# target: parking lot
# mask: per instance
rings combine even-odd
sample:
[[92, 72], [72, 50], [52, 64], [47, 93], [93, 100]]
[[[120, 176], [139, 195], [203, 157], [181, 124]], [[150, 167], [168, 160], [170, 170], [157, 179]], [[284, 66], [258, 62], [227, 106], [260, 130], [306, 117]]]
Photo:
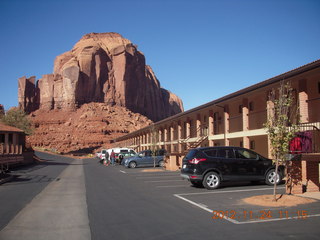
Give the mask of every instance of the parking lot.
[[[200, 211], [205, 211], [211, 214], [212, 222], [223, 221], [234, 224], [262, 224], [268, 222], [290, 221], [295, 220], [303, 221], [307, 219], [312, 219], [320, 223], [320, 205], [319, 201], [310, 204], [300, 205], [293, 207], [264, 207], [245, 203], [242, 199], [258, 195], [262, 195], [273, 194], [273, 187], [264, 184], [244, 182], [232, 183], [224, 183], [221, 188], [211, 191], [201, 188], [193, 187], [187, 180], [183, 180], [180, 176], [180, 172], [163, 171], [159, 169], [150, 169], [146, 168], [134, 169], [128, 169], [124, 168], [119, 170], [122, 173], [128, 175], [136, 181], [144, 183], [146, 187], [150, 187], [156, 189], [164, 194], [171, 195], [180, 200], [182, 204], [188, 204], [194, 208], [196, 208]], [[280, 184], [276, 193], [281, 194], [285, 193], [285, 184]]]
[[[209, 191], [204, 188], [192, 187], [188, 181], [182, 179], [179, 172], [163, 171], [159, 168], [143, 168], [129, 169], [122, 166], [105, 166], [99, 163], [97, 159], [87, 159], [71, 164], [60, 157], [56, 160], [52, 159], [46, 165], [36, 166], [24, 174], [22, 179], [18, 178], [13, 182], [2, 185], [2, 227], [9, 223], [12, 218], [21, 210], [29, 208], [28, 201], [36, 200], [39, 193], [47, 199], [52, 199], [52, 192], [47, 190], [46, 185], [63, 186], [62, 182], [79, 182], [70, 180], [67, 174], [58, 174], [64, 169], [72, 170], [82, 168], [84, 172], [83, 179], [85, 183], [86, 208], [79, 208], [88, 214], [91, 239], [127, 239], [138, 240], [142, 238], [147, 239], [185, 240], [202, 239], [293, 239], [319, 239], [320, 209], [319, 201], [312, 203], [289, 208], [267, 208], [247, 204], [242, 201], [242, 198], [264, 194], [272, 194], [272, 188], [264, 184], [238, 183], [228, 183], [213, 191]], [[61, 206], [62, 211], [53, 211], [50, 218], [60, 219], [57, 223], [70, 218], [69, 206]], [[47, 232], [49, 228], [52, 234], [57, 233], [57, 229], [52, 224], [37, 228], [37, 232]], [[47, 210], [48, 204], [38, 206], [36, 213], [40, 214]], [[35, 221], [33, 212], [26, 222], [30, 223]], [[72, 206], [79, 206], [78, 196], [72, 202]], [[279, 192], [284, 192], [284, 185], [279, 185]], [[62, 194], [60, 198], [66, 197], [70, 200], [70, 194]], [[78, 193], [79, 189], [72, 188], [71, 192]], [[17, 227], [16, 231], [24, 231], [25, 228]], [[38, 176], [46, 176], [39, 180]], [[87, 230], [88, 225], [84, 224]]]

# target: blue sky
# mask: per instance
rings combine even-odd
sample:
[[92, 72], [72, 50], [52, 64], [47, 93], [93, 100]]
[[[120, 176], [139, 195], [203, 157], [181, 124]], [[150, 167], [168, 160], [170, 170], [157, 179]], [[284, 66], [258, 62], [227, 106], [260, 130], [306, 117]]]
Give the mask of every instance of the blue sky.
[[52, 73], [55, 57], [69, 50], [84, 34], [92, 32], [117, 32], [134, 43], [145, 55], [147, 64], [152, 67], [162, 86], [176, 94], [183, 100], [185, 111], [246, 87], [288, 71], [320, 58], [320, 0], [314, 0], [156, 0], [56, 0], [52, 1], [34, 0], [0, 0], [0, 45], [1, 49], [0, 66], [0, 102], [7, 109], [17, 105], [17, 79], [22, 76], [36, 76], [38, 80], [44, 74]]

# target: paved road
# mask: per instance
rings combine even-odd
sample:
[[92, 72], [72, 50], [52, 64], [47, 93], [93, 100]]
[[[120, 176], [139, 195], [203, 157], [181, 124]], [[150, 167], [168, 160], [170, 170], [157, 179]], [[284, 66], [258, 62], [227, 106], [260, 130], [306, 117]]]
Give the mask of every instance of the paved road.
[[47, 162], [43, 162], [36, 165], [32, 165], [17, 169], [13, 169], [12, 173], [15, 177], [14, 181], [1, 185], [0, 186], [0, 229], [7, 225], [10, 220], [20, 211], [51, 182], [55, 181], [61, 172], [74, 160], [70, 158], [57, 156], [39, 152], [35, 153], [40, 159], [44, 159]]
[[208, 191], [202, 188], [192, 188], [186, 181], [182, 181], [178, 173], [166, 172], [142, 172], [143, 169], [126, 169], [121, 166], [107, 167], [101, 165], [95, 159], [75, 160], [47, 155], [42, 155], [43, 158], [50, 158], [52, 164], [35, 166], [24, 173], [28, 181], [17, 181], [0, 186], [0, 214], [5, 218], [0, 220], [1, 225], [0, 239], [19, 239], [23, 236], [35, 239], [92, 239], [97, 240], [112, 239], [217, 239], [319, 239], [320, 231], [319, 227], [320, 221], [320, 206], [319, 202], [308, 207], [298, 208], [316, 216], [305, 219], [280, 220], [275, 217], [269, 222], [238, 224], [222, 219], [212, 219], [213, 214], [205, 209], [239, 209], [246, 210], [249, 206], [243, 205], [240, 199], [246, 196], [272, 192], [272, 188], [263, 185], [237, 184], [230, 185], [215, 191]]

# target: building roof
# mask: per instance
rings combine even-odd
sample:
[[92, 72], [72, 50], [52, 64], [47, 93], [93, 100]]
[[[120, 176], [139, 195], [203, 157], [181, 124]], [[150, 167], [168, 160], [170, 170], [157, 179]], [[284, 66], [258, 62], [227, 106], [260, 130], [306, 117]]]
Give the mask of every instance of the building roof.
[[22, 130], [15, 127], [9, 126], [4, 124], [0, 122], [0, 132], [23, 132]]

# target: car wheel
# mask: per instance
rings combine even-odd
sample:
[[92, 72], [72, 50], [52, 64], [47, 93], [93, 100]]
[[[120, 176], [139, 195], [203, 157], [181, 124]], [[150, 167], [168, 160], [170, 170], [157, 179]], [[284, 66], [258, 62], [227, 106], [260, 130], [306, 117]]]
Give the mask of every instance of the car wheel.
[[129, 163], [129, 167], [131, 168], [135, 168], [137, 166], [136, 162], [133, 161]]
[[162, 160], [161, 159], [158, 163], [159, 167], [164, 167], [164, 161]]
[[193, 186], [196, 187], [203, 187], [202, 182], [198, 181], [190, 181]]
[[276, 180], [276, 184], [280, 184], [279, 183], [281, 180], [281, 176], [279, 172], [277, 173], [279, 174], [276, 174], [275, 169], [271, 169], [266, 175], [265, 181], [267, 185], [274, 185], [274, 184]]
[[203, 182], [203, 186], [209, 190], [211, 190], [215, 189], [219, 187], [221, 182], [221, 179], [218, 173], [214, 172], [208, 172], [204, 177]]

